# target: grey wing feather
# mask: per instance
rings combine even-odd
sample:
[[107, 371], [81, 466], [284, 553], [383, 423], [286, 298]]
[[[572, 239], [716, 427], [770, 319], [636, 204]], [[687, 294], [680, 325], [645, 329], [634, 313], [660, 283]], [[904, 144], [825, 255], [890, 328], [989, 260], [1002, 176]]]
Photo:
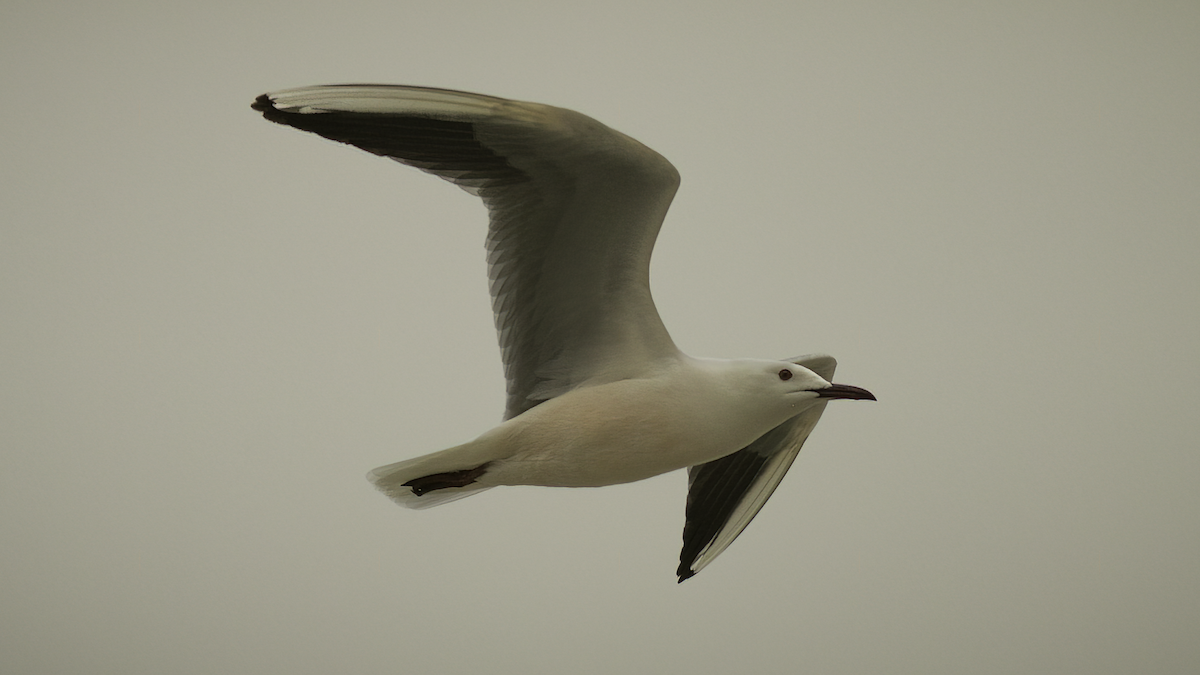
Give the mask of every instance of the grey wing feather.
[[[824, 410], [826, 403], [820, 402], [763, 435], [745, 448], [723, 458], [689, 468], [689, 487], [682, 549], [677, 574], [681, 582], [695, 575], [729, 546], [760, 511], [788, 471]], [[808, 355], [787, 360], [809, 368], [826, 380], [832, 380], [837, 361], [826, 355]]]
[[613, 381], [643, 370], [649, 361], [677, 352], [658, 315], [649, 291], [649, 263], [654, 241], [678, 185], [678, 174], [668, 161], [640, 143], [581, 114], [553, 107], [443, 89], [382, 85], [333, 85], [288, 90], [260, 96], [253, 107], [271, 121], [309, 131], [435, 174], [481, 197], [489, 209], [488, 262], [493, 307], [508, 386], [506, 417], [511, 417], [585, 382]]

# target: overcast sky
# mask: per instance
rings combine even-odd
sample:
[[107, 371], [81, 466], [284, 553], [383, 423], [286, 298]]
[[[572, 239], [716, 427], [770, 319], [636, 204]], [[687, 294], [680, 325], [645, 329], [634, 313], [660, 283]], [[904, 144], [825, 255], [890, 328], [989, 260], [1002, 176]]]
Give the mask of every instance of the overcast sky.
[[[1196, 2], [449, 2], [5, 2], [0, 14], [0, 628], [0, 672], [14, 674], [641, 673], [1183, 673], [1200, 671], [1200, 433], [1195, 422], [1200, 380], [1200, 10]], [[473, 439], [501, 419], [504, 386], [486, 290], [483, 205], [449, 184], [392, 162], [264, 121], [248, 104], [266, 90], [340, 82], [408, 83], [454, 88], [575, 108], [646, 143], [672, 160], [684, 179], [656, 249], [652, 272], [657, 304], [679, 347], [694, 355], [780, 357], [824, 350], [839, 357], [838, 380], [873, 390], [878, 404], [833, 404], [771, 502], [735, 544], [693, 580], [675, 584], [687, 480], [682, 472], [603, 490], [505, 488], [423, 513], [398, 509], [363, 480], [368, 469]]]

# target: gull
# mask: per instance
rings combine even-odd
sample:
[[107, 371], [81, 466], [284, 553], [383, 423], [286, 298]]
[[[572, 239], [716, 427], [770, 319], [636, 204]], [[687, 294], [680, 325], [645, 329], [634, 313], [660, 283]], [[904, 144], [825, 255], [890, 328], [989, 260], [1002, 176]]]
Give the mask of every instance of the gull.
[[678, 171], [657, 152], [585, 115], [562, 108], [446, 89], [392, 85], [326, 85], [284, 90], [259, 96], [251, 106], [268, 120], [348, 144], [443, 178], [483, 199], [490, 217], [486, 242], [491, 298], [506, 380], [506, 409], [501, 424], [460, 445], [375, 469], [367, 478], [398, 505], [419, 509], [439, 505], [501, 485], [596, 487], [632, 482], [687, 467], [689, 483], [678, 582], [691, 578], [725, 550], [759, 512], [792, 464], [831, 399], [876, 400], [865, 388], [830, 383], [837, 361], [825, 354], [812, 354], [783, 360], [694, 358], [679, 351], [669, 335], [650, 296], [649, 270], [652, 248], [679, 183]]

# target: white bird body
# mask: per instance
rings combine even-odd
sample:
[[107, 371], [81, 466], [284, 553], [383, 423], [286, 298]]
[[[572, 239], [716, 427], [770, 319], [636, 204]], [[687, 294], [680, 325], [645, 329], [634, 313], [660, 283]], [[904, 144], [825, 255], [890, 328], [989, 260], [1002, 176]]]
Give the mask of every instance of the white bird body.
[[421, 505], [402, 483], [418, 476], [473, 468], [490, 462], [488, 469], [468, 489], [508, 485], [531, 485], [555, 487], [597, 487], [632, 482], [722, 458], [744, 447], [768, 431], [818, 401], [817, 393], [793, 386], [794, 395], [784, 399], [767, 388], [754, 386], [756, 380], [797, 385], [816, 388], [830, 386], [824, 379], [798, 366], [791, 366], [798, 376], [785, 383], [777, 379], [778, 361], [696, 359], [681, 355], [644, 376], [574, 389], [503, 423], [466, 444], [373, 471], [370, 478], [391, 496], [408, 505]]
[[367, 476], [380, 490], [405, 507], [427, 508], [501, 485], [596, 487], [635, 481], [688, 467], [689, 494], [679, 581], [692, 576], [725, 549], [757, 513], [783, 477], [831, 398], [875, 399], [866, 389], [830, 383], [836, 361], [822, 354], [780, 361], [696, 359], [678, 351], [662, 323], [649, 292], [649, 264], [654, 242], [680, 180], [673, 166], [653, 150], [579, 113], [555, 107], [441, 89], [378, 85], [334, 85], [289, 90], [260, 96], [253, 107], [270, 120], [320, 134], [438, 175], [481, 197], [489, 209], [488, 259], [494, 310], [508, 385], [506, 421], [465, 444], [376, 469]]

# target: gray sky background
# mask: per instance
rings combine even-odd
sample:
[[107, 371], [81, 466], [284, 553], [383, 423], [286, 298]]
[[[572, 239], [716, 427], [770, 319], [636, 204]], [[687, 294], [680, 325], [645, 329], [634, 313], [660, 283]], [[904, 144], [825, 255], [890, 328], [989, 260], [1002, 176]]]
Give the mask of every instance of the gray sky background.
[[[820, 3], [518, 2], [6, 2], [0, 8], [0, 450], [0, 671], [7, 674], [426, 673], [1179, 673], [1200, 671], [1200, 438], [1194, 418], [1200, 391], [1200, 4], [1193, 2]], [[675, 584], [686, 485], [682, 472], [606, 490], [500, 489], [429, 512], [402, 511], [369, 487], [366, 470], [468, 440], [499, 421], [504, 388], [486, 292], [483, 206], [449, 184], [379, 158], [263, 121], [248, 105], [265, 90], [338, 82], [410, 83], [455, 88], [576, 108], [662, 151], [684, 176], [652, 265], [657, 303], [677, 343], [692, 355], [781, 357], [821, 350], [839, 357], [839, 380], [872, 389], [878, 404], [833, 404], [777, 494], [737, 543], [691, 582]]]

